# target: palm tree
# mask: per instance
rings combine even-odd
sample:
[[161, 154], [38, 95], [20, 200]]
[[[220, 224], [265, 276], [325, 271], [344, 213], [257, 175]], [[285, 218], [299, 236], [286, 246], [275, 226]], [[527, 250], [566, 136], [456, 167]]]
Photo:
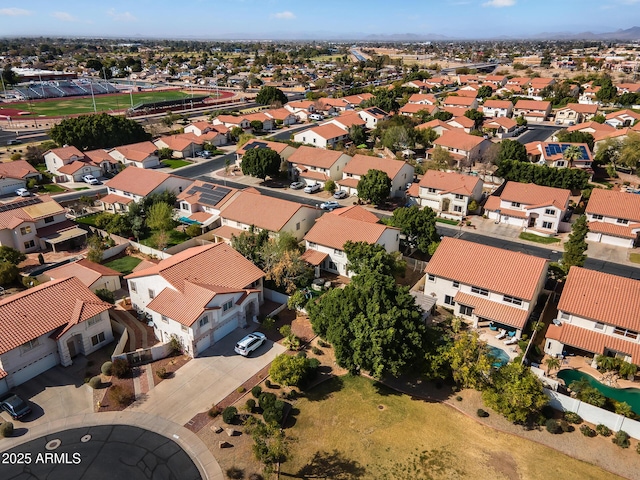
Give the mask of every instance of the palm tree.
[[548, 357], [544, 362], [547, 368], [547, 375], [549, 375], [551, 370], [557, 370], [560, 368], [561, 364], [560, 360], [558, 358], [552, 357]]
[[619, 360], [613, 357], [603, 355], [599, 355], [596, 361], [597, 365], [601, 369], [606, 372], [616, 370], [619, 366]]
[[637, 367], [635, 364], [624, 361], [620, 364], [620, 366], [619, 373], [621, 377], [625, 378], [634, 377], [637, 372]]
[[625, 402], [617, 402], [614, 404], [615, 412], [616, 413], [623, 416], [633, 418], [634, 414], [629, 404]]
[[563, 157], [570, 165], [574, 162], [578, 160], [582, 159], [582, 151], [580, 147], [576, 145], [571, 145], [565, 149], [563, 153]]

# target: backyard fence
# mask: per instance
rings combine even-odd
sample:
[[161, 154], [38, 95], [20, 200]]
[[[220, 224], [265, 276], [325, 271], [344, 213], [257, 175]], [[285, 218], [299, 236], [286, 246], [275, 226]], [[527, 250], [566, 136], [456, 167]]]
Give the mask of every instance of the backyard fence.
[[111, 320], [111, 325], [113, 330], [120, 335], [120, 338], [116, 345], [111, 357], [112, 361], [116, 358], [120, 356], [125, 350], [128, 339], [128, 332], [125, 326], [115, 321]]
[[403, 254], [403, 259], [406, 263], [408, 268], [409, 268], [413, 271], [418, 271], [423, 272], [426, 268], [428, 262], [412, 258], [413, 257], [404, 256]]
[[277, 303], [287, 305], [289, 298], [289, 296], [267, 288], [263, 289], [264, 296], [266, 299]]
[[117, 355], [112, 355], [112, 361], [119, 359], [125, 359], [131, 366], [136, 366], [144, 364], [167, 357], [171, 351], [172, 347], [168, 344], [160, 344], [144, 349], [139, 349], [132, 352], [121, 353]]

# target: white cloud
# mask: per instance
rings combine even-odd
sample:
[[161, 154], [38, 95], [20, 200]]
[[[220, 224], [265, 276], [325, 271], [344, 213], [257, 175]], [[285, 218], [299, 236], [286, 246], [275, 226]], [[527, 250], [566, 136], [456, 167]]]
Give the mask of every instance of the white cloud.
[[61, 21], [70, 22], [75, 22], [79, 19], [70, 14], [66, 12], [55, 12], [51, 14], [51, 16]]
[[485, 7], [497, 7], [495, 8], [509, 7], [515, 5], [516, 1], [517, 0], [491, 0], [482, 4]]
[[137, 18], [129, 12], [118, 12], [114, 9], [112, 8], [106, 13], [114, 20], [120, 22], [132, 22], [137, 21]]
[[11, 7], [9, 8], [4, 8], [0, 9], [0, 15], [7, 16], [25, 16], [32, 15], [32, 12], [28, 10], [23, 9], [19, 8]]
[[290, 11], [282, 11], [284, 12], [279, 12], [271, 15], [272, 18], [282, 19], [289, 20], [295, 19], [296, 17], [294, 13]]

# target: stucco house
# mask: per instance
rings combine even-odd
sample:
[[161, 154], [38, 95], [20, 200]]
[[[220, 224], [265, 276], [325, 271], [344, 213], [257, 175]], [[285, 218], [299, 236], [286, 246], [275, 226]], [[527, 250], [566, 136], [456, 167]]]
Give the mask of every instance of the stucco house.
[[51, 280], [72, 277], [76, 277], [87, 287], [93, 292], [104, 289], [113, 292], [121, 288], [120, 273], [104, 265], [99, 264], [86, 259], [81, 259], [46, 271], [44, 275]]
[[294, 141], [300, 143], [315, 146], [321, 148], [333, 148], [340, 142], [349, 142], [349, 137], [348, 130], [346, 130], [333, 123], [327, 123], [322, 125], [294, 134]]
[[342, 178], [337, 183], [340, 189], [344, 190], [351, 195], [357, 195], [357, 186], [360, 179], [371, 170], [379, 170], [385, 172], [391, 180], [390, 197], [400, 197], [404, 196], [406, 188], [406, 184], [412, 182], [415, 170], [413, 166], [404, 161], [391, 158], [384, 158], [355, 154], [343, 169]]
[[17, 161], [4, 162], [0, 162], [0, 195], [14, 195], [15, 190], [27, 187], [27, 182], [31, 179], [37, 180], [41, 178], [41, 174], [32, 166], [24, 160], [15, 160]]
[[289, 175], [291, 179], [304, 181], [307, 185], [312, 185], [318, 183], [324, 186], [325, 182], [330, 179], [336, 181], [342, 178], [342, 173], [347, 163], [351, 160], [350, 156], [339, 151], [327, 150], [302, 145], [288, 159], [288, 165]]
[[427, 170], [417, 186], [410, 188], [409, 193], [419, 206], [431, 208], [443, 217], [459, 219], [469, 213], [469, 204], [473, 201], [480, 202], [482, 195], [483, 183], [481, 179], [476, 176], [466, 175], [454, 172], [447, 172], [435, 170]]
[[629, 248], [633, 248], [639, 244], [640, 240], [640, 195], [612, 190], [594, 188], [589, 199], [585, 212], [587, 216], [589, 230], [586, 240]]
[[238, 190], [234, 188], [215, 184], [200, 180], [196, 180], [176, 196], [180, 216], [179, 219], [182, 223], [196, 224], [200, 225], [202, 229], [207, 230], [220, 225], [220, 214], [221, 210], [228, 201], [234, 197]]
[[522, 117], [530, 123], [539, 123], [545, 121], [551, 113], [551, 109], [552, 107], [551, 102], [547, 101], [529, 100], [519, 100], [516, 104], [513, 110], [513, 117]]
[[158, 148], [150, 141], [141, 142], [115, 147], [108, 152], [113, 158], [125, 165], [129, 165], [144, 169], [148, 169], [158, 167], [160, 163], [159, 157], [157, 152]]

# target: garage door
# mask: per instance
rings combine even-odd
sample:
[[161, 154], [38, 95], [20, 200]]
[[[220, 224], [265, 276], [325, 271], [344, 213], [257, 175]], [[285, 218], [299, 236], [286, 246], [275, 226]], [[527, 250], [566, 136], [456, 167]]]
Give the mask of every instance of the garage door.
[[58, 353], [52, 352], [45, 356], [16, 371], [10, 373], [13, 385], [16, 386], [21, 384], [55, 366], [59, 363], [58, 358]]
[[18, 188], [22, 188], [25, 187], [25, 182], [21, 181], [7, 181], [0, 185], [0, 195], [2, 195], [13, 194]]
[[214, 342], [216, 342], [223, 338], [237, 328], [238, 328], [238, 321], [237, 317], [235, 317], [228, 322], [223, 324], [216, 329], [214, 333]]
[[207, 336], [198, 341], [196, 345], [196, 354], [200, 353], [206, 349], [211, 345], [211, 335], [207, 335]]
[[5, 378], [1, 379], [0, 380], [0, 396], [9, 391], [9, 388]]

